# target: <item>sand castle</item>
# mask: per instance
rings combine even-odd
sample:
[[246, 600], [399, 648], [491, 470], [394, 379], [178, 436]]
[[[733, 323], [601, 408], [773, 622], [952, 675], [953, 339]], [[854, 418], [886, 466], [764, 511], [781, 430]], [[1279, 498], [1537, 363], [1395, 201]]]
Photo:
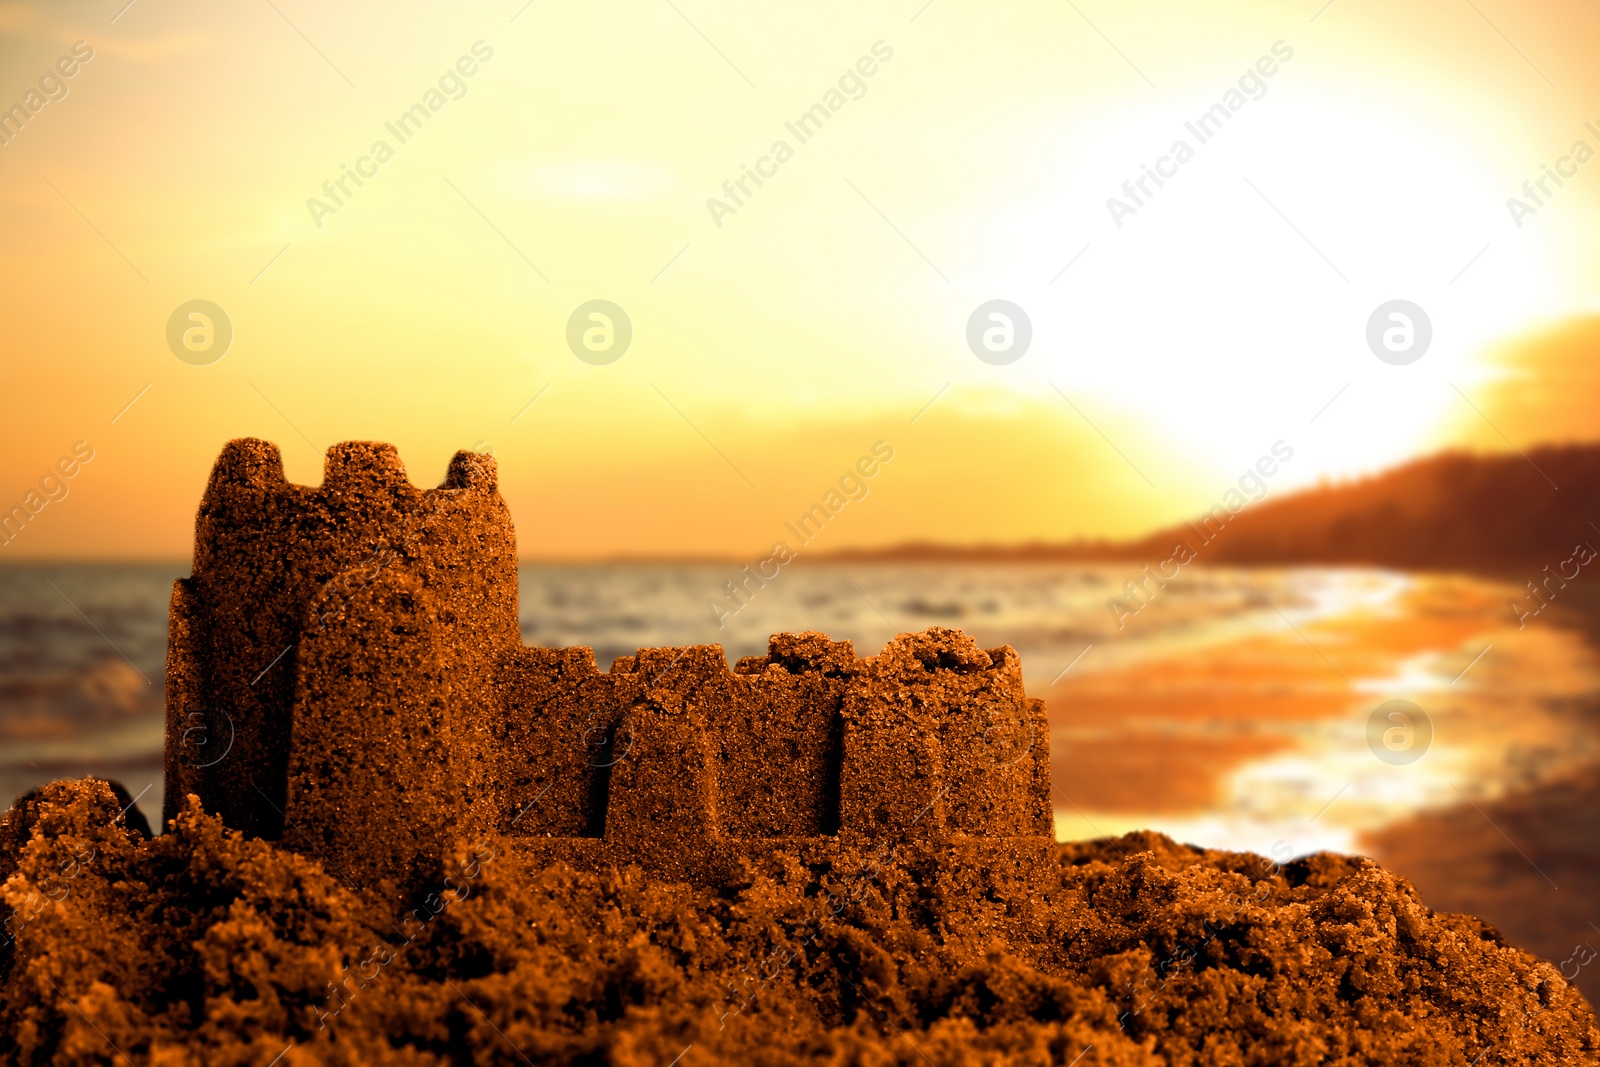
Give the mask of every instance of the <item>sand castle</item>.
[[673, 877], [702, 881], [780, 843], [803, 853], [845, 843], [909, 841], [981, 851], [1052, 840], [1047, 733], [1042, 702], [1026, 698], [1014, 649], [983, 650], [958, 630], [903, 634], [872, 658], [817, 633], [774, 635], [767, 656], [745, 658], [730, 670], [720, 645], [640, 650], [601, 672], [590, 648], [526, 648], [519, 638], [515, 536], [491, 456], [458, 452], [438, 489], [414, 488], [391, 445], [350, 441], [330, 448], [320, 488], [287, 483], [275, 445], [245, 438], [226, 445], [214, 468], [197, 517], [193, 575], [174, 583], [167, 682], [166, 819], [193, 793], [228, 825], [322, 859], [360, 885], [401, 882], [428, 871], [453, 841], [498, 833], [532, 858], [561, 859], [578, 866], [633, 863]]

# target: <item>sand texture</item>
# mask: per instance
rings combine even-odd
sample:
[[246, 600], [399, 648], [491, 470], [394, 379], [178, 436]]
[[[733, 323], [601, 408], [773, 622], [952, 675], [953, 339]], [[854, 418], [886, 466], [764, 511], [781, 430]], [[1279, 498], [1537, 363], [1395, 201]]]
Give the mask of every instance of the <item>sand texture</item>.
[[679, 1064], [1071, 1064], [1317, 1065], [1587, 1064], [1600, 1062], [1600, 1039], [1589, 1007], [1552, 966], [1509, 946], [1476, 919], [1431, 912], [1407, 884], [1366, 860], [1318, 854], [1275, 870], [1260, 857], [1185, 849], [1156, 834], [1056, 846], [1005, 858], [973, 855], [967, 843], [889, 842], [808, 859], [778, 847], [717, 889], [663, 879], [636, 867], [590, 871], [528, 865], [498, 835], [454, 848], [441, 883], [404, 911], [344, 883], [320, 862], [237, 833], [192, 805], [153, 841], [124, 825], [107, 783], [85, 780], [48, 785], [0, 822], [12, 945], [0, 952], [0, 1060], [24, 1063], [271, 1064], [407, 1064], [512, 1063]]

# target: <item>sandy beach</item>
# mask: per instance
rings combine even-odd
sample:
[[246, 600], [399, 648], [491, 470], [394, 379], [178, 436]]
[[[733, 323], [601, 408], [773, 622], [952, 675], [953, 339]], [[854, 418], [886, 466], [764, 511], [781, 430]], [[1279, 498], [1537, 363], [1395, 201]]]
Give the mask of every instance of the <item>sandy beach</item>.
[[[1591, 784], [1600, 753], [1600, 672], [1593, 643], [1600, 599], [1574, 586], [1568, 598], [1522, 628], [1505, 604], [1518, 590], [1511, 580], [1344, 572], [1330, 574], [1329, 597], [1284, 607], [1279, 626], [1215, 642], [1200, 653], [1115, 663], [1098, 671], [1089, 659], [1048, 691], [1059, 836], [1070, 840], [1151, 825], [1178, 838], [1272, 854], [1299, 854], [1319, 848], [1367, 854], [1413, 882], [1433, 908], [1480, 915], [1514, 942], [1558, 962], [1589, 957], [1600, 938], [1593, 902], [1600, 885], [1599, 791]], [[1366, 722], [1374, 707], [1393, 699], [1408, 699], [1426, 711], [1434, 729], [1430, 745], [1415, 761], [1395, 766], [1377, 759], [1367, 743]], [[1589, 997], [1600, 993], [1600, 968], [1567, 966]]]

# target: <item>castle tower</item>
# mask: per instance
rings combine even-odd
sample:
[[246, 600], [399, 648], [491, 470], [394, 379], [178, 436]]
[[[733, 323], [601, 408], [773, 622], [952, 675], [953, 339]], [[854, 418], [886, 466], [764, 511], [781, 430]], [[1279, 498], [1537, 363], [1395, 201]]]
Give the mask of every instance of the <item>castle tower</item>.
[[[287, 483], [276, 445], [248, 438], [228, 443], [214, 468], [197, 517], [193, 576], [175, 583], [170, 615], [165, 818], [170, 818], [191, 792], [230, 826], [313, 853], [329, 848], [331, 831], [310, 813], [321, 807], [346, 812], [345, 824], [383, 836], [398, 818], [407, 826], [431, 820], [437, 833], [470, 817], [483, 787], [475, 778], [493, 667], [517, 641], [515, 532], [497, 490], [493, 458], [458, 452], [440, 488], [421, 491], [411, 485], [392, 445], [357, 442], [335, 445], [327, 454], [323, 486], [312, 488]], [[377, 780], [357, 782], [366, 768]]]

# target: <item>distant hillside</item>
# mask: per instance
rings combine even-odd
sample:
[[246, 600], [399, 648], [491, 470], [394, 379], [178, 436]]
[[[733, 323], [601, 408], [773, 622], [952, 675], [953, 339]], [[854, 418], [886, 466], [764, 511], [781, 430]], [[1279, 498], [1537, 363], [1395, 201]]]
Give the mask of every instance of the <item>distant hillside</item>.
[[1495, 569], [1511, 565], [1556, 563], [1568, 557], [1580, 541], [1600, 545], [1600, 444], [1542, 448], [1528, 454], [1480, 455], [1446, 452], [1358, 481], [1323, 486], [1290, 495], [1271, 495], [1231, 516], [1219, 505], [1206, 517], [1132, 541], [964, 547], [910, 544], [875, 552], [842, 553], [833, 558], [916, 560], [952, 560], [1167, 559], [1178, 545], [1189, 545], [1198, 562], [1242, 564], [1362, 564], [1417, 569]]

